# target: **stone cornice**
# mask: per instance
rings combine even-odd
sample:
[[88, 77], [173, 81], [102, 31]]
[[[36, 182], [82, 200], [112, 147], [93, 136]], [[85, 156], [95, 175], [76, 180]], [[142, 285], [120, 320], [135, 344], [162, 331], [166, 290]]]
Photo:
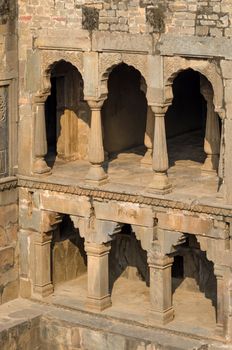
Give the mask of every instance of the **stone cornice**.
[[169, 209], [183, 210], [191, 212], [220, 216], [232, 217], [232, 208], [229, 206], [213, 206], [200, 204], [188, 203], [183, 202], [170, 199], [149, 197], [145, 195], [131, 194], [121, 193], [108, 191], [110, 190], [98, 189], [82, 188], [77, 186], [65, 185], [44, 182], [36, 180], [25, 178], [19, 178], [18, 182], [18, 186], [23, 188], [53, 191], [81, 196], [85, 196], [92, 197], [95, 199], [100, 199], [135, 203], [152, 206], [162, 210], [166, 208]]
[[12, 189], [17, 187], [18, 181], [16, 177], [8, 177], [0, 179], [0, 192], [1, 192]]

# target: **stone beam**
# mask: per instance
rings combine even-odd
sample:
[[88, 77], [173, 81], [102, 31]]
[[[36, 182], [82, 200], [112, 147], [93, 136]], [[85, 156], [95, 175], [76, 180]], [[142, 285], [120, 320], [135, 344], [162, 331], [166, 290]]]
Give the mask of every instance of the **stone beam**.
[[79, 196], [54, 192], [43, 191], [40, 195], [40, 208], [44, 210], [59, 212], [59, 213], [79, 216], [84, 217], [90, 217], [91, 209], [90, 198], [83, 196]]
[[151, 207], [141, 207], [139, 204], [135, 203], [111, 202], [110, 204], [101, 202], [94, 201], [94, 206], [96, 218], [100, 220], [106, 220], [135, 225], [150, 227], [154, 227], [154, 216]]
[[198, 235], [203, 235], [215, 238], [221, 238], [223, 239], [228, 238], [229, 233], [228, 232], [228, 226], [225, 222], [216, 220], [211, 217], [191, 215], [187, 215], [182, 213], [176, 213], [172, 212], [166, 213], [161, 212], [156, 214], [160, 228], [173, 231], [184, 232], [191, 234]]

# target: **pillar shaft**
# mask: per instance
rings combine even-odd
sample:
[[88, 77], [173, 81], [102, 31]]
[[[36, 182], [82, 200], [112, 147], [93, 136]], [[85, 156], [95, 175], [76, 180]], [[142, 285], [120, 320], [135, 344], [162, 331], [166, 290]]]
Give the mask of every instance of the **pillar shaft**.
[[90, 100], [92, 101], [88, 101], [91, 111], [91, 126], [90, 130], [89, 149], [89, 159], [91, 166], [88, 173], [86, 177], [86, 181], [94, 185], [101, 185], [106, 183], [108, 179], [107, 180], [107, 175], [103, 168], [104, 156], [103, 140], [102, 131], [101, 108], [103, 104], [103, 100], [94, 101]]
[[165, 126], [165, 122], [164, 117], [168, 106], [152, 106], [152, 110], [155, 116], [154, 131], [153, 153], [152, 166], [154, 171], [154, 175], [152, 183], [149, 186], [154, 192], [163, 193], [163, 194], [171, 192], [171, 185], [168, 180], [167, 171], [169, 166], [168, 159], [167, 147]]
[[109, 276], [108, 257], [110, 249], [110, 244], [99, 244], [86, 242], [85, 245], [85, 249], [87, 253], [88, 261], [87, 265], [88, 277], [88, 294], [87, 307], [100, 311], [111, 306], [111, 300], [109, 290]]
[[50, 169], [47, 165], [44, 159], [47, 153], [47, 141], [46, 134], [45, 113], [45, 105], [44, 101], [40, 101], [35, 103], [35, 123], [34, 144], [34, 157], [35, 157], [33, 169], [34, 173], [39, 174], [49, 173]]
[[171, 270], [173, 262], [173, 258], [170, 258], [166, 256], [160, 256], [154, 257], [149, 259], [150, 277], [150, 294], [151, 310], [150, 315], [151, 319], [151, 323], [165, 324], [171, 321], [174, 316], [174, 312], [172, 302], [172, 283]]
[[230, 341], [232, 341], [232, 278], [230, 278], [228, 285], [228, 313], [229, 313], [228, 317], [227, 332], [227, 336]]
[[148, 106], [147, 109], [147, 113], [146, 130], [144, 139], [144, 143], [147, 149], [145, 154], [143, 158], [141, 160], [141, 164], [143, 167], [147, 167], [152, 168], [152, 152], [154, 133], [154, 118], [152, 110], [150, 106]]
[[217, 333], [220, 335], [224, 335], [225, 311], [224, 304], [225, 293], [224, 282], [224, 280], [223, 271], [224, 273], [223, 267], [215, 265], [214, 270], [217, 282], [217, 310], [216, 315], [217, 329]]
[[202, 171], [217, 172], [218, 170], [219, 163], [220, 145], [220, 136], [219, 123], [218, 116], [214, 109], [213, 98], [213, 92], [210, 86], [205, 84], [201, 86], [201, 92], [205, 99], [207, 103], [207, 113], [206, 126], [204, 144], [204, 150], [206, 154], [206, 159], [202, 167]]
[[225, 132], [224, 125], [224, 119], [221, 119], [221, 132], [220, 147], [219, 164], [218, 169], [219, 185], [219, 189], [218, 191], [223, 198], [225, 193], [225, 190], [224, 181], [225, 173], [224, 175], [225, 159], [225, 153], [224, 136]]
[[36, 233], [34, 240], [34, 268], [35, 266], [34, 275], [34, 293], [39, 297], [45, 297], [53, 292], [53, 286], [51, 280], [51, 246], [52, 234], [50, 233], [47, 234], [43, 233]]

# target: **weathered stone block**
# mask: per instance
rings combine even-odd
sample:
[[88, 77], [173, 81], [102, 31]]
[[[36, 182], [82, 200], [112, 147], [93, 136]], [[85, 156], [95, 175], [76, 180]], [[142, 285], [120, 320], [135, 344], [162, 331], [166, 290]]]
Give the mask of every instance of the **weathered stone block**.
[[14, 263], [14, 251], [15, 251], [13, 247], [8, 247], [0, 249], [0, 270], [1, 272], [5, 272], [9, 270], [9, 269], [13, 267]]
[[56, 212], [84, 217], [88, 217], [90, 216], [91, 206], [90, 201], [88, 197], [79, 196], [57, 193], [51, 192], [49, 193], [41, 193], [40, 198], [40, 205], [41, 209], [43, 209]]
[[14, 281], [7, 283], [8, 284], [4, 287], [2, 295], [2, 303], [5, 303], [9, 301], [17, 298], [18, 296], [18, 294], [19, 284], [17, 279], [16, 281]]
[[141, 208], [139, 204], [127, 203], [114, 202], [108, 203], [104, 203], [94, 202], [95, 211], [97, 219], [104, 220], [108, 220], [116, 222], [126, 223], [145, 226], [152, 227], [154, 223], [152, 209], [148, 207], [142, 207]]

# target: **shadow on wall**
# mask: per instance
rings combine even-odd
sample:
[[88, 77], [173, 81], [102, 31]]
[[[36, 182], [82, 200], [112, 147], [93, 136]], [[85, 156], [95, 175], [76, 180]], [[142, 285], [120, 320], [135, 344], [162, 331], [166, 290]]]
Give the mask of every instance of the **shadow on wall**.
[[83, 81], [81, 75], [77, 69], [69, 63], [64, 61], [59, 61], [53, 68], [51, 72], [51, 93], [46, 102], [45, 108], [46, 120], [46, 129], [48, 149], [48, 153], [46, 159], [50, 166], [54, 164], [56, 156], [61, 159], [66, 161], [80, 159], [86, 159], [87, 157], [88, 138], [90, 123], [90, 110], [88, 104], [84, 101], [83, 92]]
[[55, 232], [53, 237], [52, 246], [52, 280], [54, 285], [77, 278], [87, 271], [87, 257], [84, 248], [84, 239], [80, 237], [78, 229], [75, 229], [71, 220], [68, 215], [65, 215], [61, 223]]
[[172, 270], [173, 284], [173, 294], [178, 287], [186, 289], [190, 291], [200, 292], [204, 293], [205, 297], [211, 300], [213, 306], [216, 308], [217, 304], [217, 283], [216, 278], [214, 274], [214, 266], [213, 262], [208, 260], [205, 252], [200, 250], [200, 246], [196, 239], [194, 235], [188, 235], [187, 241], [183, 246], [178, 249], [178, 255], [174, 257], [174, 262]]
[[144, 144], [144, 135], [146, 126], [147, 102], [144, 92], [141, 91], [141, 75], [139, 71], [134, 68], [123, 63], [114, 68], [109, 77], [108, 86], [108, 97], [104, 104], [102, 109], [104, 149], [110, 154], [120, 152]]
[[140, 242], [136, 239], [135, 235], [132, 231], [130, 225], [124, 225], [120, 234], [115, 235], [115, 237], [112, 243], [111, 249], [109, 257], [109, 272], [110, 288], [110, 292], [112, 292], [113, 286], [116, 281], [120, 276], [128, 279], [139, 280], [145, 281], [147, 286], [149, 285], [149, 270], [147, 262], [147, 252], [142, 249]]
[[169, 160], [171, 166], [174, 165], [176, 160], [190, 160], [203, 163], [205, 159], [204, 146], [204, 141], [206, 121], [206, 113], [207, 111], [206, 102], [200, 91], [200, 74], [192, 69], [188, 69], [178, 74], [173, 83], [173, 101], [167, 112], [165, 117], [166, 131], [168, 142], [168, 151], [171, 156]]

